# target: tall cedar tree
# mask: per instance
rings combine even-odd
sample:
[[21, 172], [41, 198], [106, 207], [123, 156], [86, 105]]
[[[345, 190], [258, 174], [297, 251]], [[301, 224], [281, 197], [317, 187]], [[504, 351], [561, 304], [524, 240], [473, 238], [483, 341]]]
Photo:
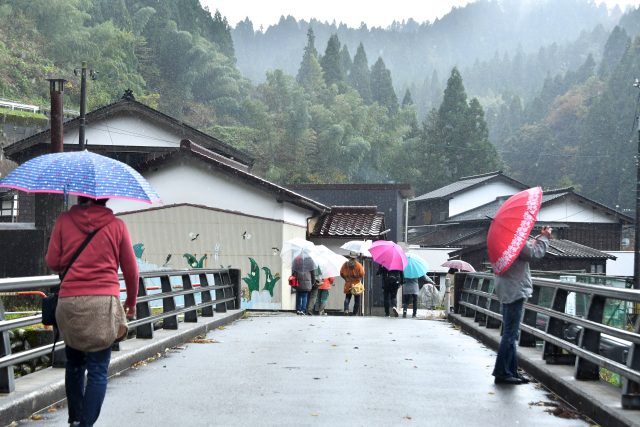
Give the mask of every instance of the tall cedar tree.
[[398, 112], [398, 99], [393, 87], [390, 71], [386, 67], [381, 57], [380, 56], [371, 69], [371, 86], [372, 100], [382, 106], [386, 108], [389, 113], [394, 114]]
[[366, 104], [370, 104], [372, 100], [370, 77], [370, 72], [367, 57], [362, 43], [360, 43], [355, 54], [349, 77], [350, 82], [352, 87], [356, 89], [365, 103]]
[[324, 75], [324, 79], [328, 87], [335, 83], [339, 88], [345, 83], [345, 75], [342, 66], [342, 62], [340, 52], [341, 45], [337, 35], [336, 34], [332, 34], [329, 39], [327, 45], [324, 56], [321, 58], [320, 62]]
[[298, 71], [296, 79], [299, 84], [305, 89], [308, 94], [315, 98], [324, 86], [324, 81], [322, 75], [322, 69], [317, 57], [317, 51], [315, 47], [315, 36], [312, 28], [309, 28], [307, 32], [307, 44], [304, 50], [303, 58]]
[[345, 82], [347, 80], [350, 73], [352, 66], [352, 60], [348, 48], [345, 43], [345, 45], [343, 45], [340, 52], [341, 62], [341, 66], [344, 73], [345, 78]]
[[444, 167], [444, 176], [450, 181], [456, 180], [464, 176], [474, 175], [498, 169], [500, 163], [495, 149], [488, 139], [488, 132], [482, 108], [475, 97], [469, 104], [461, 76], [457, 68], [453, 68], [445, 90], [443, 100], [439, 108], [431, 129], [426, 128], [427, 133], [431, 133], [438, 138], [433, 143], [438, 146], [438, 152], [442, 153], [444, 164], [440, 165], [433, 165], [433, 167]]

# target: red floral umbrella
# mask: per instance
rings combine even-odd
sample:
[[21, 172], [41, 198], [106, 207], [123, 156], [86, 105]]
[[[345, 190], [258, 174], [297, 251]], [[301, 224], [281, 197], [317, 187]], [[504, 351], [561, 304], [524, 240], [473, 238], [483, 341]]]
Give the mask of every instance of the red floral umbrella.
[[534, 187], [520, 192], [510, 197], [498, 210], [491, 223], [487, 236], [487, 245], [489, 258], [495, 274], [499, 275], [505, 272], [518, 257], [534, 226], [541, 203], [543, 190], [539, 187]]

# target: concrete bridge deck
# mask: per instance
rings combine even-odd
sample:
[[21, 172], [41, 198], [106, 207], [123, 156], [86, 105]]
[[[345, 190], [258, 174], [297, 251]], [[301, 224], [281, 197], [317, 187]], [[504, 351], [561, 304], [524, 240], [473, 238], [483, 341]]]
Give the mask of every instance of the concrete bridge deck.
[[[169, 350], [160, 358], [111, 378], [104, 406], [97, 426], [221, 426], [254, 425], [303, 426], [310, 425], [397, 426], [589, 426], [586, 420], [561, 418], [550, 413], [558, 403], [545, 388], [535, 382], [519, 386], [496, 386], [491, 375], [495, 353], [444, 320], [333, 316], [301, 317], [289, 314], [252, 314], [248, 317], [207, 333], [208, 342], [180, 345]], [[18, 425], [66, 426], [66, 407], [60, 404], [55, 412], [42, 411], [39, 421], [23, 420]]]

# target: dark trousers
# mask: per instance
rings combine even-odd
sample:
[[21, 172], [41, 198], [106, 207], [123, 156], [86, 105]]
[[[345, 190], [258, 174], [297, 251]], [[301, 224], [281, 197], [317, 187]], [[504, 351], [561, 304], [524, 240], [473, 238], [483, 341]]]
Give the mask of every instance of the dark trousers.
[[523, 312], [524, 299], [520, 299], [512, 303], [506, 304], [502, 304], [502, 313], [503, 319], [502, 334], [495, 365], [492, 376], [500, 377], [518, 377], [517, 348], [519, 333], [519, 327]]
[[417, 316], [417, 299], [418, 295], [416, 294], [403, 294], [403, 311], [406, 312], [408, 308], [409, 303], [411, 302], [413, 307], [413, 316]]
[[390, 315], [390, 311], [391, 307], [397, 307], [397, 299], [398, 285], [386, 285], [383, 289], [384, 307], [385, 311], [385, 315]]
[[[360, 310], [362, 298], [362, 294], [358, 295], [353, 295], [354, 299], [353, 315], [358, 315], [360, 314]], [[345, 294], [344, 307], [344, 311], [347, 312], [349, 311], [349, 307], [352, 295], [351, 293], [347, 293], [349, 294]]]
[[[98, 418], [106, 392], [108, 368], [111, 354], [111, 348], [94, 352], [83, 352], [66, 346], [65, 385], [69, 416], [68, 423], [80, 422], [80, 426], [92, 426]], [[85, 386], [85, 371], [87, 375]]]
[[316, 303], [318, 295], [318, 286], [313, 286], [310, 292], [309, 293], [307, 305], [307, 312], [308, 314], [312, 314], [315, 308]]

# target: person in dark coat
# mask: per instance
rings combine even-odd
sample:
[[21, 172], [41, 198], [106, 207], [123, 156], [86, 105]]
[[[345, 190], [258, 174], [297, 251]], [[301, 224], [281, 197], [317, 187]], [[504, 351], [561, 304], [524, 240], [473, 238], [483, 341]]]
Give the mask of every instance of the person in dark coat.
[[306, 259], [301, 256], [294, 258], [292, 275], [296, 276], [298, 282], [298, 286], [296, 289], [296, 314], [301, 315], [307, 315], [308, 296], [316, 280], [314, 270], [316, 267], [313, 262], [309, 262], [307, 257]]
[[383, 282], [383, 293], [384, 301], [385, 317], [389, 317], [392, 311], [395, 317], [398, 317], [399, 313], [397, 309], [397, 294], [399, 287], [404, 284], [404, 275], [402, 271], [390, 270], [381, 265], [375, 275], [381, 275]]

